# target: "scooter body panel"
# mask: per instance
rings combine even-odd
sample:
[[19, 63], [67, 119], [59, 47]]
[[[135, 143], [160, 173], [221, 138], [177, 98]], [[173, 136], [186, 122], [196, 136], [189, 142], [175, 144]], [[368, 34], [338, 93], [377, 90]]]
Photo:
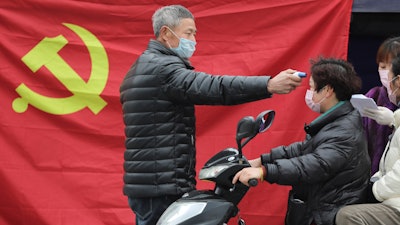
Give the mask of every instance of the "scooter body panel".
[[221, 225], [226, 223], [232, 216], [237, 210], [236, 206], [232, 203], [220, 197], [215, 195], [212, 191], [201, 191], [193, 191], [186, 194], [180, 199], [173, 203], [164, 213], [156, 225]]

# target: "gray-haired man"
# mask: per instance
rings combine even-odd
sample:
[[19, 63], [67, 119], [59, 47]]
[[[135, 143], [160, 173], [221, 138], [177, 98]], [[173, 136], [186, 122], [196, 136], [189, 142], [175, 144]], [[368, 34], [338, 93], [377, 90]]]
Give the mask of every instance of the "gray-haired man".
[[120, 88], [123, 117], [125, 125], [126, 145], [124, 169], [124, 194], [128, 196], [129, 205], [136, 215], [136, 221], [137, 225], [155, 224], [158, 219], [167, 207], [184, 193], [195, 189], [195, 120], [194, 105], [234, 105], [258, 100], [270, 97], [274, 94], [285, 94], [290, 92], [300, 85], [302, 79], [293, 74], [296, 70], [288, 69], [283, 71], [273, 78], [269, 76], [218, 76], [195, 71], [188, 60], [195, 51], [196, 39], [196, 28], [194, 18], [190, 11], [181, 5], [172, 5], [160, 8], [153, 15], [153, 27], [156, 40], [150, 40], [147, 50], [138, 58], [127, 74]]

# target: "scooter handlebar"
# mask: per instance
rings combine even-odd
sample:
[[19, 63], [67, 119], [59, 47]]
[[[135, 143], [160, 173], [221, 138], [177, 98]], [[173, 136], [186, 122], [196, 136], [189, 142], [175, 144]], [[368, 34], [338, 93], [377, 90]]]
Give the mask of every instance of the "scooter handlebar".
[[254, 178], [253, 178], [249, 180], [248, 183], [250, 187], [254, 187], [258, 185], [258, 180]]

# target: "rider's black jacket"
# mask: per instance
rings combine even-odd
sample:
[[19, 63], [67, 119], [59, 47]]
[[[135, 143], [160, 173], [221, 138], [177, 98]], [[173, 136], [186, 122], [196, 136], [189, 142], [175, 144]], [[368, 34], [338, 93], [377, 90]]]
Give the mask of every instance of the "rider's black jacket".
[[126, 75], [120, 88], [120, 98], [122, 105], [126, 139], [125, 143], [126, 149], [124, 156], [124, 194], [133, 197], [153, 197], [165, 195], [180, 195], [195, 188], [195, 110], [194, 105], [233, 105], [262, 99], [272, 96], [266, 89], [270, 76], [214, 76], [200, 72], [196, 72], [187, 60], [181, 58], [157, 41], [151, 39], [146, 50], [137, 60]]
[[309, 225], [313, 219], [317, 225], [334, 225], [335, 216], [339, 208], [345, 205], [365, 202], [365, 192], [370, 176], [370, 160], [368, 154], [366, 137], [364, 132], [360, 115], [353, 107], [349, 101], [339, 102], [334, 109], [323, 114], [304, 128], [308, 136], [304, 142], [297, 142], [287, 146], [282, 146], [271, 150], [270, 154], [265, 154], [261, 156], [263, 164], [267, 167], [267, 175], [265, 179], [269, 182], [292, 186], [286, 219], [294, 222], [285, 224], [293, 224], [298, 225], [305, 224]]

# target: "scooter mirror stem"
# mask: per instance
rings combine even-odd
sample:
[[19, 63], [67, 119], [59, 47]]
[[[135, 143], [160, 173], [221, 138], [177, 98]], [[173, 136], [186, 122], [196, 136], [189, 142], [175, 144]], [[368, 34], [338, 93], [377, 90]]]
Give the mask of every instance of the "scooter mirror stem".
[[242, 147], [240, 143], [238, 143], [238, 155], [239, 161], [242, 161], [243, 156], [242, 155]]
[[238, 145], [239, 158], [241, 159], [242, 157], [242, 149], [250, 140], [254, 138], [257, 133], [256, 134], [251, 136], [247, 138], [243, 141], [238, 141], [237, 145]]

